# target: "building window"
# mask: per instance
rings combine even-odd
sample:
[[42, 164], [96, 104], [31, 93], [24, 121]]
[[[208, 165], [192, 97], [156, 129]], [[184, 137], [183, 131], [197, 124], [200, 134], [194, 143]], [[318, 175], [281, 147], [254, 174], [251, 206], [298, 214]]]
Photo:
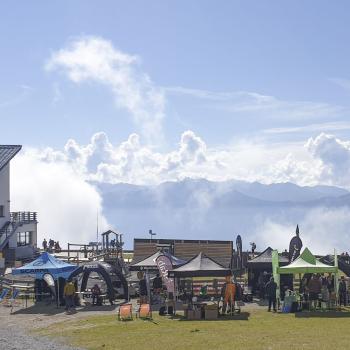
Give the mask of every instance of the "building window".
[[26, 232], [19, 232], [17, 235], [17, 245], [18, 247], [22, 246], [26, 246], [31, 244], [31, 242], [32, 232], [28, 232], [28, 231]]
[[0, 217], [4, 217], [4, 205], [0, 205]]

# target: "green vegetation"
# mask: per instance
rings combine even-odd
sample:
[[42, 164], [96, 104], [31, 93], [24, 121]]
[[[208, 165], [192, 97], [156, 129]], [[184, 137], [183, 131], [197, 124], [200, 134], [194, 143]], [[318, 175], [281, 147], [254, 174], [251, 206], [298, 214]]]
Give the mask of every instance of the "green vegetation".
[[251, 311], [248, 320], [238, 319], [211, 321], [187, 321], [179, 319], [171, 319], [155, 315], [153, 321], [145, 321], [138, 319], [125, 322], [117, 321], [116, 316], [101, 316], [55, 324], [46, 329], [39, 330], [41, 334], [50, 336], [67, 338], [69, 343], [89, 349], [102, 349], [109, 350], [128, 349], [139, 350], [158, 349], [247, 349], [251, 350], [258, 349], [318, 349], [349, 349], [350, 339], [349, 333], [350, 319], [345, 317], [340, 318], [322, 317], [297, 318], [294, 314], [279, 314], [269, 313], [260, 309]]

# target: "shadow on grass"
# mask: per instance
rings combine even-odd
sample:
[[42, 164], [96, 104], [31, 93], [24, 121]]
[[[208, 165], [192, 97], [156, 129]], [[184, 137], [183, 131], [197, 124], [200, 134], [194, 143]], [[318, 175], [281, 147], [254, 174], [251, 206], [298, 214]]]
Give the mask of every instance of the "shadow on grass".
[[346, 311], [318, 311], [314, 311], [310, 312], [303, 312], [295, 313], [295, 317], [298, 318], [349, 318], [350, 316], [350, 312]]
[[236, 321], [241, 320], [248, 321], [250, 316], [250, 313], [248, 312], [241, 312], [240, 314], [230, 315], [220, 315], [218, 319], [208, 320], [203, 319], [199, 320], [189, 320], [187, 319], [183, 316], [178, 316], [178, 320], [181, 321], [209, 321], [213, 322], [218, 321]]
[[[13, 312], [12, 315], [16, 315], [20, 314], [25, 315], [25, 314], [30, 315], [53, 316], [54, 315], [66, 313], [64, 307], [57, 308], [56, 306], [52, 305], [38, 304], [34, 304], [34, 305], [24, 308], [19, 309]], [[73, 314], [82, 312], [86, 312], [97, 311], [95, 312], [104, 311], [113, 311], [120, 305], [116, 304], [114, 305], [109, 305], [95, 306], [89, 305], [83, 306], [79, 306], [71, 313]]]

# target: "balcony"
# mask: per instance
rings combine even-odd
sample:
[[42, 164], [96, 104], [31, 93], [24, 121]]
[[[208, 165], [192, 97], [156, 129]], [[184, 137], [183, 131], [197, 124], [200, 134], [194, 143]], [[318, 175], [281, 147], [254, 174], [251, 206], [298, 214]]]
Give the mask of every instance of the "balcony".
[[11, 212], [10, 215], [10, 219], [12, 223], [30, 223], [37, 222], [37, 213], [35, 212]]

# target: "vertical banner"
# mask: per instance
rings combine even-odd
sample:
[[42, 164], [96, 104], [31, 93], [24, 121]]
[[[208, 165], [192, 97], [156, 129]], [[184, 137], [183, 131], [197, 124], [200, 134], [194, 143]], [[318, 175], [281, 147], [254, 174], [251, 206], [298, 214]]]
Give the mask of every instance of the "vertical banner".
[[[339, 295], [338, 290], [339, 286], [338, 285], [338, 273], [337, 271], [334, 275], [334, 289], [336, 296], [337, 303], [339, 299], [338, 298]], [[338, 268], [338, 258], [336, 250], [334, 248], [334, 266]]]
[[277, 250], [273, 250], [272, 253], [272, 269], [274, 281], [275, 281], [277, 285], [276, 296], [277, 300], [281, 299], [280, 298], [280, 276], [277, 270], [278, 270], [279, 264], [279, 259], [278, 252]]
[[172, 268], [172, 263], [169, 257], [165, 255], [159, 255], [156, 260], [156, 263], [159, 270], [160, 275], [163, 281], [163, 282], [166, 286], [168, 293], [173, 293], [175, 292], [174, 283], [174, 278], [172, 278], [168, 277], [168, 271], [173, 269]]
[[240, 269], [244, 268], [243, 267], [242, 247], [242, 240], [240, 235], [237, 235], [236, 242], [237, 254], [238, 258], [237, 267]]

